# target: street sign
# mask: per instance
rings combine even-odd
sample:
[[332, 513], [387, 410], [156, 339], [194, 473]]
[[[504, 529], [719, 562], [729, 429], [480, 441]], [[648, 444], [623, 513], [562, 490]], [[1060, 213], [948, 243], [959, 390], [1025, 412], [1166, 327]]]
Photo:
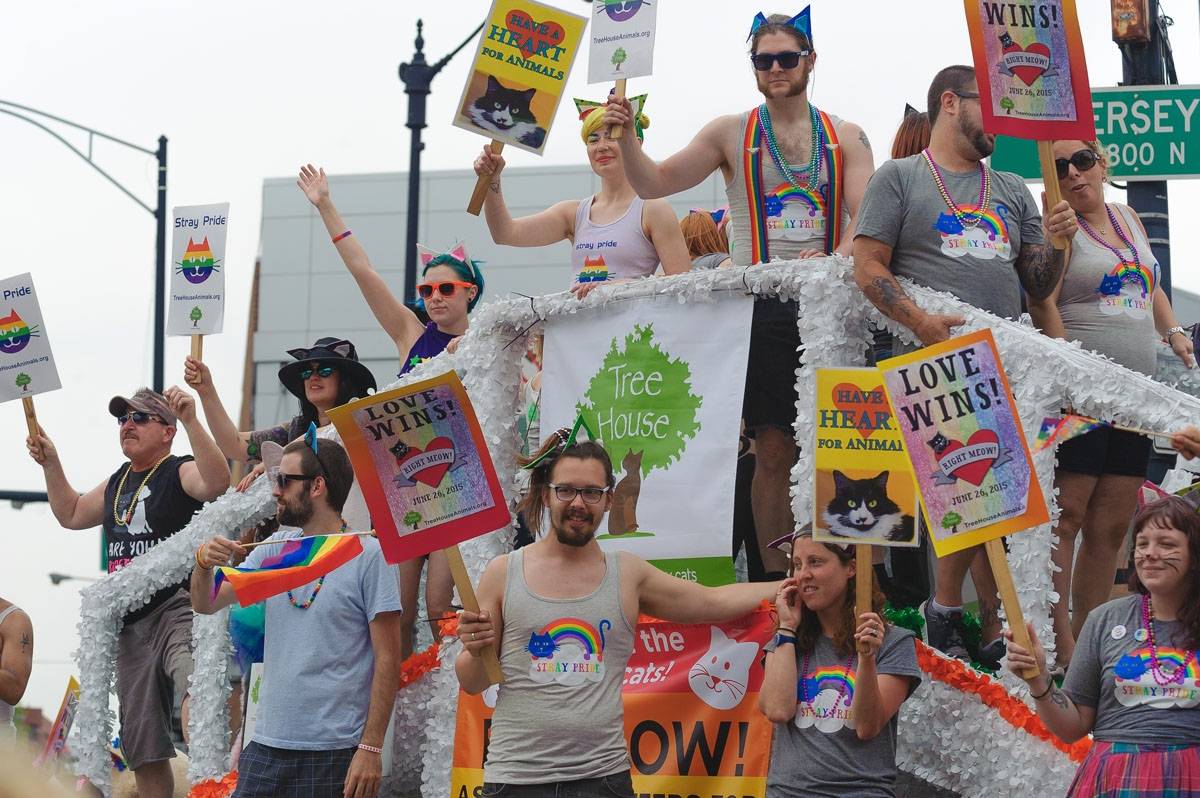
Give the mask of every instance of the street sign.
[[[1149, 181], [1200, 177], [1200, 86], [1137, 86], [1092, 88], [1092, 106], [1098, 138], [1108, 157], [1111, 178], [1123, 181]], [[1041, 175], [1035, 142], [998, 135], [990, 164], [994, 170], [1014, 172], [1029, 181], [1041, 181]]]

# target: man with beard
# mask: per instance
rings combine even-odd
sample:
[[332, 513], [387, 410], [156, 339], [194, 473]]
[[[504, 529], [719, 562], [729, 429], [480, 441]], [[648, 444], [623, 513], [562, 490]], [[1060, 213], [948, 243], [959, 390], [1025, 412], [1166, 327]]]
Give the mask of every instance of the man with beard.
[[[718, 117], [704, 126], [684, 149], [656, 165], [628, 135], [619, 139], [626, 176], [641, 198], [667, 197], [699, 184], [718, 168], [724, 177], [730, 213], [730, 256], [735, 266], [746, 266], [776, 259], [805, 259], [835, 252], [849, 256], [861, 198], [875, 166], [868, 138], [859, 126], [823, 112], [807, 101], [807, 88], [816, 60], [807, 8], [795, 17], [756, 15], [750, 30], [750, 59], [764, 103], [748, 112]], [[796, 302], [767, 297], [755, 302], [743, 405], [745, 428], [755, 439], [755, 469], [751, 485], [752, 512], [766, 570], [781, 579], [788, 563], [787, 557], [766, 544], [794, 530], [789, 491], [790, 472], [798, 454], [792, 430], [796, 415], [795, 369], [800, 365]], [[606, 108], [605, 124], [631, 125], [629, 101], [612, 98]]]
[[609, 453], [595, 441], [568, 445], [566, 429], [554, 435], [560, 442], [533, 469], [523, 514], [537, 536], [547, 509], [551, 532], [527, 547], [491, 561], [477, 586], [480, 613], [461, 612], [458, 633], [465, 649], [457, 658], [456, 671], [463, 690], [476, 695], [489, 685], [480, 655], [484, 648], [497, 645], [504, 677], [496, 702], [484, 772], [484, 794], [512, 796], [633, 796], [622, 714], [621, 685], [633, 647], [635, 626], [640, 613], [680, 623], [722, 623], [745, 615], [774, 595], [778, 583], [738, 584], [709, 588], [668, 575], [630, 553], [602, 550], [594, 534], [612, 503], [613, 471]]
[[[966, 303], [1005, 318], [1016, 318], [1022, 311], [1022, 289], [1034, 300], [1048, 297], [1064, 271], [1064, 253], [1045, 242], [1050, 234], [1071, 238], [1076, 228], [1075, 216], [1065, 201], [1058, 203], [1043, 221], [1027, 188], [1016, 174], [995, 172], [981, 162], [994, 150], [994, 135], [983, 132], [980, 99], [973, 67], [949, 66], [935, 76], [927, 96], [931, 133], [929, 147], [920, 154], [882, 164], [869, 184], [858, 219], [853, 248], [856, 283], [881, 312], [910, 329], [924, 346], [948, 339], [954, 327], [964, 323], [962, 316], [930, 314], [913, 303], [896, 279], [897, 274], [937, 290], [950, 292]], [[929, 644], [950, 655], [967, 660], [962, 612], [962, 584], [978, 546], [938, 559], [935, 596], [924, 605]], [[998, 599], [994, 595], [980, 595], [980, 612], [987, 644], [980, 647], [979, 660], [996, 667], [1005, 649], [997, 619]]]
[[[371, 798], [377, 793], [382, 771], [382, 746], [398, 686], [400, 610], [396, 570], [384, 561], [377, 539], [363, 536], [363, 552], [348, 563], [305, 586], [266, 599], [263, 685], [253, 740], [240, 757], [236, 798], [325, 797]], [[340, 514], [354, 477], [348, 456], [338, 443], [310, 435], [285, 447], [277, 471], [267, 476], [273, 480], [278, 520], [283, 527], [267, 540], [276, 541], [347, 531]], [[237, 600], [227, 581], [213, 597], [213, 567], [239, 561], [247, 552], [240, 544], [219, 536], [199, 547], [191, 580], [191, 603], [196, 612], [210, 615]], [[282, 546], [269, 543], [255, 548], [242, 565], [253, 568], [281, 552]]]

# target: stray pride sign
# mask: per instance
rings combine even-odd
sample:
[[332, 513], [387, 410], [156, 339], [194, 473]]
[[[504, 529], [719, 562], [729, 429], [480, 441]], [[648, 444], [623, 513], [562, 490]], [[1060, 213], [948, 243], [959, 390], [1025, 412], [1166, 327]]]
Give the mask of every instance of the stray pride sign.
[[29, 398], [36, 394], [59, 389], [61, 385], [55, 364], [31, 274], [26, 273], [0, 281], [0, 401]]
[[172, 210], [173, 233], [167, 333], [171, 335], [206, 335], [220, 333], [223, 326], [225, 257], [229, 203], [177, 207]]

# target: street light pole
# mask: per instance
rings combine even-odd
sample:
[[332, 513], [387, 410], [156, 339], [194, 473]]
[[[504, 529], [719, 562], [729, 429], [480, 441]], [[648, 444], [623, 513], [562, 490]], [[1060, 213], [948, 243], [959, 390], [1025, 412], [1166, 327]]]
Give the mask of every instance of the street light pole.
[[166, 250], [167, 222], [167, 137], [163, 135], [158, 138], [158, 146], [155, 155], [158, 164], [157, 177], [156, 207], [154, 213], [156, 221], [156, 260], [154, 328], [153, 387], [155, 391], [162, 392], [164, 385], [166, 276], [168, 267]]

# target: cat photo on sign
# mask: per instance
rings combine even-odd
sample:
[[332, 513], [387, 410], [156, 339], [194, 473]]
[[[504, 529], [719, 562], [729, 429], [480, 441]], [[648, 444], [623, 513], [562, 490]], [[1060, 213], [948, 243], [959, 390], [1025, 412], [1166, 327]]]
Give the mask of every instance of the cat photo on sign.
[[818, 541], [896, 546], [916, 546], [918, 541], [914, 519], [916, 507], [915, 491], [908, 475], [902, 472], [894, 475], [888, 470], [817, 470], [816, 485], [816, 505], [818, 509], [813, 538]]
[[477, 72], [474, 76], [461, 112], [473, 126], [495, 139], [537, 150], [544, 144], [546, 133], [545, 126], [539, 123], [538, 113], [539, 109], [538, 94], [535, 89], [510, 83], [506, 85], [492, 75]]

